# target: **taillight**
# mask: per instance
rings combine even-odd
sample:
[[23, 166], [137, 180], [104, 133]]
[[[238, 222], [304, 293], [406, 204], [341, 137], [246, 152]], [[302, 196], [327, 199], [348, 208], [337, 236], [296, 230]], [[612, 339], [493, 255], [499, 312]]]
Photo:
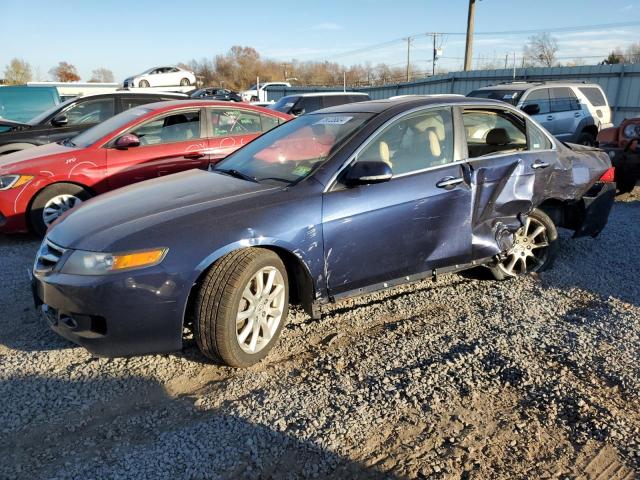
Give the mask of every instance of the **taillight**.
[[599, 181], [605, 183], [611, 183], [615, 181], [615, 169], [614, 167], [610, 167], [610, 168], [606, 170], [602, 176], [601, 176]]

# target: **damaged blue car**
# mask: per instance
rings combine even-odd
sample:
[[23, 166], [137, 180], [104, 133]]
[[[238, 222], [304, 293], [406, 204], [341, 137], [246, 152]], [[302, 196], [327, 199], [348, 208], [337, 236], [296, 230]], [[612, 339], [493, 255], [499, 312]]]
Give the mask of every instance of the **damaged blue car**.
[[424, 96], [347, 104], [307, 114], [273, 129], [207, 170], [193, 170], [133, 185], [90, 200], [62, 217], [49, 231], [38, 252], [33, 271], [35, 301], [53, 330], [97, 355], [116, 356], [175, 351], [182, 347], [184, 326], [192, 328], [198, 346], [206, 356], [236, 367], [246, 367], [263, 359], [276, 342], [285, 323], [290, 304], [301, 304], [311, 317], [320, 317], [323, 304], [441, 274], [485, 265], [501, 281], [549, 268], [557, 249], [557, 227], [572, 229], [576, 236], [596, 236], [605, 227], [614, 198], [615, 185], [609, 156], [598, 149], [560, 143], [524, 113], [503, 102], [454, 96]]

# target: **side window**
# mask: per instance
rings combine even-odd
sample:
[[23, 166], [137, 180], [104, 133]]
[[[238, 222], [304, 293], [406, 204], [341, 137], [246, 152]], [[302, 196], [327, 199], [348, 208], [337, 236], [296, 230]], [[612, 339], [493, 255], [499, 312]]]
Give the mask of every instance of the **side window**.
[[74, 105], [64, 112], [68, 119], [67, 125], [74, 125], [98, 123], [110, 118], [114, 115], [114, 100], [110, 97], [101, 99], [82, 101]]
[[200, 110], [181, 112], [151, 120], [133, 129], [131, 133], [139, 137], [141, 145], [154, 145], [181, 142], [197, 139], [201, 137], [200, 131]]
[[463, 114], [463, 121], [467, 142], [469, 158], [475, 158], [495, 154], [523, 151], [527, 149], [527, 142], [524, 122], [519, 118], [505, 111], [481, 110], [466, 110]]
[[262, 132], [266, 132], [274, 128], [279, 125], [280, 122], [278, 117], [276, 117], [269, 115], [260, 115], [261, 118]]
[[[309, 97], [302, 97], [296, 105], [295, 107], [296, 115], [300, 115], [304, 113], [309, 113], [323, 108], [322, 98], [318, 96], [311, 96]], [[301, 109], [300, 113], [296, 113], [299, 108]]]
[[421, 170], [431, 167], [444, 165], [453, 161], [453, 131], [451, 110], [447, 108], [442, 108], [414, 114], [397, 121], [386, 128], [364, 149], [358, 157], [358, 161], [383, 161], [391, 167], [394, 176]]
[[568, 111], [579, 110], [580, 108], [578, 100], [576, 96], [570, 88], [564, 87], [550, 88], [551, 106], [551, 112], [564, 112]]
[[244, 135], [262, 132], [261, 118], [259, 114], [255, 112], [247, 111], [236, 109], [211, 109], [211, 120], [213, 131], [213, 137], [221, 137], [233, 135]]
[[529, 105], [536, 104], [539, 108], [539, 114], [547, 114], [551, 112], [550, 105], [549, 89], [544, 88], [531, 91], [526, 97], [523, 103], [523, 107]]
[[579, 90], [588, 100], [594, 107], [599, 107], [606, 106], [606, 100], [603, 93], [599, 88], [595, 87], [580, 87]]
[[120, 99], [122, 111], [139, 106], [158, 101], [161, 101], [161, 99], [153, 97], [154, 98], [126, 98], [122, 97]]
[[345, 95], [328, 95], [323, 98], [324, 109], [325, 108], [340, 105], [347, 103], [349, 103], [348, 97]]
[[529, 150], [548, 150], [552, 148], [552, 143], [544, 133], [532, 122], [528, 120], [527, 123], [528, 140], [529, 140], [528, 146]]

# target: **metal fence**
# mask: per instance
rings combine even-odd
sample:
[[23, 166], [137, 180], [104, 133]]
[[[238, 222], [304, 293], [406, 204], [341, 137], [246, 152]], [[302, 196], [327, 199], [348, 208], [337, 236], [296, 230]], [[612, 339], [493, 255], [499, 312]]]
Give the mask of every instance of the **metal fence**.
[[[613, 111], [616, 125], [625, 118], [640, 117], [640, 64], [619, 64], [614, 65], [538, 68], [523, 68], [515, 70], [515, 81], [561, 81], [565, 80], [582, 81], [599, 84], [605, 92]], [[368, 93], [372, 99], [382, 99], [397, 95], [414, 94], [460, 94], [465, 95], [474, 90], [481, 87], [514, 80], [514, 69], [500, 69], [483, 71], [455, 72], [433, 76], [409, 82], [368, 87], [348, 88], [348, 90]], [[289, 88], [268, 88], [268, 100], [276, 100], [286, 95], [320, 91], [342, 91], [342, 87], [293, 87]]]

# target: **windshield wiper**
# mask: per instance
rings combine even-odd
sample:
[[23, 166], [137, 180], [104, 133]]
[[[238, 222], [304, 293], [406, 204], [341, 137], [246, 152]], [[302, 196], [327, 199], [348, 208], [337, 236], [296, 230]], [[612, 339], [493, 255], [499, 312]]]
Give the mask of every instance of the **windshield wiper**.
[[234, 169], [224, 169], [214, 168], [213, 171], [228, 175], [237, 178], [244, 180], [253, 182], [258, 184], [258, 180], [254, 177], [250, 176], [239, 171]]

